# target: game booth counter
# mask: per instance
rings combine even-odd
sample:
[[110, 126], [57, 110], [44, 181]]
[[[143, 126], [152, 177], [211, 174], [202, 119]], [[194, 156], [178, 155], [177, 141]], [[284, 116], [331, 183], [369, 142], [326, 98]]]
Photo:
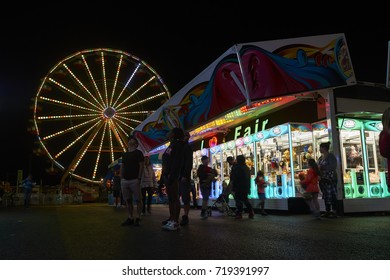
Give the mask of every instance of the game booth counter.
[[[319, 143], [330, 141], [332, 150], [338, 159], [338, 199], [344, 212], [390, 211], [389, 192], [385, 180], [387, 174], [384, 160], [377, 151], [377, 133], [382, 129], [378, 125], [375, 131], [368, 130], [365, 120], [379, 122], [384, 109], [390, 106], [389, 91], [381, 85], [362, 83], [356, 81], [344, 33], [327, 35], [234, 45], [138, 126], [133, 132], [139, 141], [141, 149], [148, 155], [161, 154], [169, 144], [166, 136], [173, 127], [181, 127], [191, 133], [190, 142], [194, 151], [194, 170], [199, 166], [201, 155], [208, 155], [212, 166], [218, 170], [219, 176], [213, 185], [212, 198], [217, 198], [222, 191], [223, 181], [228, 180], [227, 156], [245, 155], [253, 179], [258, 170], [263, 170], [270, 184], [266, 194], [266, 209], [291, 210], [306, 206], [302, 202], [298, 174], [306, 172], [308, 158], [319, 159]], [[355, 147], [361, 154], [361, 165], [349, 166], [346, 157], [353, 147], [347, 146], [356, 136], [360, 137], [360, 145]], [[356, 132], [348, 133], [352, 129], [344, 124], [347, 116], [357, 120], [364, 119]], [[253, 182], [249, 198], [258, 206], [256, 189]]]

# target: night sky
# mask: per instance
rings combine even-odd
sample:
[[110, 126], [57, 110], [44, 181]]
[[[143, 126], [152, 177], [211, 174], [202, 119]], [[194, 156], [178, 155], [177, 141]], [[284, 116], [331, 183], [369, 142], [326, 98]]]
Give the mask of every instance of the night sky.
[[[265, 10], [249, 5], [244, 5], [247, 1], [239, 1], [237, 6], [231, 6], [222, 1], [201, 5], [202, 1], [185, 1], [185, 6], [156, 4], [134, 5], [129, 0], [127, 5], [116, 6], [107, 3], [100, 7], [97, 2], [85, 9], [78, 6], [55, 8], [45, 6], [30, 8], [15, 7], [3, 11], [3, 15], [0, 19], [0, 120], [2, 128], [1, 138], [0, 179], [15, 182], [18, 168], [26, 174], [32, 172], [37, 181], [42, 180], [48, 184], [55, 184], [58, 177], [48, 175], [44, 170], [50, 166], [48, 160], [43, 157], [38, 158], [33, 153], [35, 137], [27, 131], [33, 116], [30, 107], [43, 77], [61, 60], [78, 51], [95, 48], [110, 48], [124, 51], [142, 59], [155, 69], [173, 94], [183, 87], [234, 44], [337, 33], [345, 33], [357, 80], [384, 84], [386, 75], [387, 45], [390, 38], [390, 24], [385, 19], [373, 14], [372, 19], [368, 20], [369, 9], [365, 8], [364, 15], [347, 13], [334, 14], [313, 8], [307, 12]], [[274, 20], [267, 20], [265, 13]]]

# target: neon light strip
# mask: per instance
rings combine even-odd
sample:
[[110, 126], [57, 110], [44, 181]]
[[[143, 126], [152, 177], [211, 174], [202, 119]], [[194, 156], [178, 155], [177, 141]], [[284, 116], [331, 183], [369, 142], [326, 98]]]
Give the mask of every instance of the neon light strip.
[[129, 78], [126, 83], [122, 90], [118, 96], [118, 97], [114, 103], [113, 106], [116, 106], [117, 102], [119, 102], [119, 100], [120, 100], [123, 93], [127, 87], [130, 82], [133, 78], [135, 74], [138, 70], [140, 66], [140, 64], [138, 64]]

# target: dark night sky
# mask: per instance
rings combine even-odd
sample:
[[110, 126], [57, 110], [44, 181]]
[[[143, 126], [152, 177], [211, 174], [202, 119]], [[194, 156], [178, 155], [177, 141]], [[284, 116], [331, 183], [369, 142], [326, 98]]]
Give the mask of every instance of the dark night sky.
[[[17, 170], [22, 169], [25, 173], [45, 168], [46, 159], [35, 159], [32, 155], [35, 138], [26, 131], [33, 114], [29, 107], [38, 90], [41, 80], [55, 64], [75, 52], [92, 48], [111, 48], [125, 51], [142, 59], [152, 66], [162, 78], [172, 94], [178, 91], [235, 43], [242, 43], [337, 33], [345, 33], [357, 80], [380, 83], [385, 83], [387, 52], [387, 45], [390, 38], [390, 24], [376, 14], [368, 21], [369, 9], [365, 8], [364, 15], [346, 13], [334, 14], [313, 8], [304, 13], [290, 10], [282, 11], [277, 9], [265, 11], [249, 5], [245, 5], [246, 1], [239, 1], [237, 6], [227, 6], [226, 2], [215, 0], [213, 4], [201, 5], [201, 1], [186, 1], [184, 6], [169, 7], [155, 4], [135, 5], [129, 1], [125, 6], [115, 6], [109, 3], [101, 7], [96, 3], [84, 9], [78, 6], [57, 8], [43, 7], [4, 10], [0, 22], [0, 120], [2, 128], [1, 141], [0, 180], [15, 181]], [[267, 19], [265, 14], [273, 19]]]

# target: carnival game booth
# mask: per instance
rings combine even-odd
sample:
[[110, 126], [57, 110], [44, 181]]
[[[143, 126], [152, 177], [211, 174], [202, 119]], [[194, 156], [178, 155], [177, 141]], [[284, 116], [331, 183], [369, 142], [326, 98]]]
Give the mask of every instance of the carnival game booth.
[[380, 156], [379, 149], [379, 134], [382, 129], [382, 125], [381, 121], [346, 118], [338, 118], [340, 130], [340, 145], [342, 149], [341, 156], [342, 160], [345, 198], [372, 198], [389, 197], [390, 193], [386, 182], [387, 172], [386, 162], [384, 158]]
[[[214, 136], [226, 135], [231, 127], [251, 119], [279, 110], [298, 102], [304, 97], [322, 91], [330, 92], [334, 89], [356, 84], [355, 78], [344, 33], [327, 35], [241, 44], [234, 45], [139, 125], [133, 133], [139, 141], [141, 149], [148, 154], [162, 153], [169, 144], [166, 136], [173, 127], [180, 127], [190, 132], [190, 143], [194, 144]], [[288, 198], [295, 195], [294, 171], [290, 171], [290, 180], [287, 173], [278, 174], [271, 171], [270, 180], [274, 180], [276, 192], [268, 195], [278, 197]], [[276, 149], [276, 143], [270, 144], [269, 149], [274, 149], [274, 154], [282, 156], [279, 146], [291, 152], [290, 161], [292, 167], [294, 160], [293, 156], [292, 135], [288, 131], [294, 124], [287, 124], [283, 128], [279, 127], [286, 135], [271, 135], [277, 131], [268, 132], [271, 138], [281, 142]], [[224, 156], [216, 154], [211, 164], [219, 165], [221, 171], [225, 168], [224, 163]], [[241, 149], [243, 153], [248, 154], [250, 159], [251, 150], [248, 146], [253, 146], [252, 154], [255, 150], [254, 142]], [[296, 159], [297, 170], [303, 167], [303, 163]], [[207, 153], [211, 154], [210, 147], [202, 147], [194, 151], [208, 149]], [[231, 150], [233, 154], [241, 152], [239, 148]], [[221, 172], [219, 181], [224, 180], [225, 173]], [[258, 165], [260, 160], [254, 157], [253, 162], [253, 168], [256, 160]], [[290, 148], [283, 146], [288, 139]], [[194, 162], [194, 169], [198, 162], [196, 158]], [[251, 197], [256, 196], [252, 189]], [[245, 137], [254, 133], [247, 132]], [[260, 130], [267, 130], [264, 126]], [[217, 190], [214, 195], [219, 195]], [[265, 156], [261, 156], [261, 162]], [[268, 167], [263, 164], [262, 168]]]
[[[386, 211], [390, 210], [390, 190], [386, 180], [387, 176], [387, 164], [386, 159], [381, 156], [379, 152], [379, 134], [382, 129], [381, 114], [373, 112], [353, 112], [346, 114], [342, 114], [336, 115], [337, 127], [339, 142], [334, 145], [338, 146], [340, 151], [339, 155], [341, 170], [338, 177], [341, 190], [340, 195], [342, 196], [344, 213]], [[329, 129], [326, 121], [312, 124], [313, 130], [313, 145], [317, 151], [316, 158], [319, 156], [318, 152], [320, 143], [329, 141]]]
[[[249, 198], [254, 200], [256, 206], [258, 197], [256, 186], [254, 182], [255, 175], [258, 170], [262, 170], [269, 185], [266, 189], [266, 205], [267, 209], [283, 210], [288, 210], [288, 198], [301, 197], [302, 191], [301, 187], [299, 183], [298, 174], [306, 171], [308, 167], [307, 162], [309, 158], [314, 157], [313, 147], [312, 149], [313, 136], [312, 129], [310, 124], [286, 123], [274, 127], [211, 147], [210, 152], [213, 164], [220, 172], [222, 178], [228, 178], [228, 169], [226, 157], [231, 156], [244, 155], [246, 159], [246, 163], [251, 171], [251, 189]], [[220, 192], [219, 185], [216, 185], [217, 190], [215, 191], [216, 197]]]

